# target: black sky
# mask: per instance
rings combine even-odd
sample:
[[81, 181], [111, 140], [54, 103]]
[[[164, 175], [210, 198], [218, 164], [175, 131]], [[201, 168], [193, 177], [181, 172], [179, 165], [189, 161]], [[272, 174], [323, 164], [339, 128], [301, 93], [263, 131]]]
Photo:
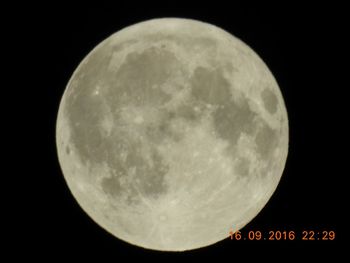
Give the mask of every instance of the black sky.
[[[28, 226], [29, 234], [24, 237], [18, 236], [18, 244], [27, 244], [28, 251], [35, 254], [35, 247], [41, 254], [60, 255], [95, 253], [112, 258], [116, 255], [127, 256], [131, 259], [143, 260], [152, 259], [169, 260], [217, 258], [222, 259], [233, 257], [237, 254], [250, 256], [252, 251], [259, 251], [271, 256], [278, 250], [305, 251], [312, 253], [336, 253], [345, 237], [340, 226], [342, 216], [341, 211], [345, 197], [340, 189], [343, 179], [347, 175], [342, 166], [347, 155], [341, 150], [345, 145], [347, 133], [343, 124], [347, 121], [345, 117], [345, 105], [341, 103], [343, 90], [347, 88], [342, 79], [344, 73], [342, 44], [346, 34], [343, 9], [335, 5], [302, 5], [282, 4], [271, 6], [251, 4], [234, 4], [218, 7], [207, 5], [197, 6], [189, 4], [181, 6], [175, 2], [143, 7], [120, 3], [112, 5], [94, 5], [77, 8], [66, 6], [22, 6], [10, 22], [12, 34], [22, 36], [21, 51], [30, 56], [24, 63], [29, 78], [18, 80], [27, 82], [19, 88], [23, 95], [23, 106], [27, 103], [24, 93], [34, 97], [28, 110], [28, 118], [23, 118], [23, 125], [28, 131], [32, 147], [26, 149], [26, 172], [32, 169], [28, 183], [28, 204], [23, 206], [21, 214], [29, 215]], [[302, 231], [336, 231], [336, 241], [235, 241], [226, 240], [207, 248], [182, 254], [162, 253], [136, 248], [116, 239], [96, 225], [79, 207], [66, 185], [59, 167], [55, 145], [55, 128], [56, 116], [61, 96], [70, 77], [80, 62], [97, 44], [110, 35], [126, 26], [145, 20], [160, 17], [180, 17], [196, 19], [219, 26], [247, 43], [266, 63], [276, 78], [284, 97], [289, 117], [290, 133], [290, 147], [285, 171], [276, 192], [261, 213], [243, 229], [243, 234], [253, 229], [267, 233], [271, 230], [294, 230], [301, 237]], [[18, 167], [19, 171], [25, 168]]]

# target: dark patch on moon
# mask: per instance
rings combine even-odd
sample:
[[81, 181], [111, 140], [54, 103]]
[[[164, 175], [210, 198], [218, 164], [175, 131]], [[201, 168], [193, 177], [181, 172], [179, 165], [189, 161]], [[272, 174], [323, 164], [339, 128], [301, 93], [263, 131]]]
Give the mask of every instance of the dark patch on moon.
[[136, 168], [140, 169], [137, 171], [138, 177], [136, 177], [140, 179], [140, 184], [139, 184], [141, 192], [146, 196], [156, 198], [160, 195], [166, 193], [169, 187], [165, 183], [164, 177], [168, 173], [170, 168], [169, 165], [165, 164], [160, 154], [156, 151], [152, 149], [151, 156], [152, 164], [145, 164]]
[[[74, 77], [75, 81], [74, 91], [70, 91], [66, 95], [67, 102], [64, 111], [71, 128], [71, 141], [74, 145], [84, 165], [89, 161], [93, 164], [100, 163], [108, 158], [109, 155], [113, 155], [113, 150], [114, 144], [112, 139], [107, 137], [105, 133], [100, 129], [102, 121], [106, 114], [106, 106], [114, 114], [112, 118], [117, 118], [116, 113], [119, 107], [125, 106], [126, 103], [138, 106], [150, 105], [156, 107], [163, 104], [171, 99], [170, 95], [161, 90], [159, 86], [165, 82], [170, 76], [177, 62], [172, 53], [165, 50], [160, 51], [155, 48], [150, 48], [141, 53], [132, 53], [128, 55], [125, 61], [117, 72], [110, 72], [107, 67], [110, 58], [107, 51], [100, 49], [90, 55], [87, 61], [83, 64]], [[96, 96], [92, 95], [97, 85], [100, 85], [100, 95]], [[111, 138], [114, 135], [112, 130]]]
[[248, 104], [248, 101], [244, 100], [239, 105], [233, 101], [227, 102], [224, 106], [217, 109], [214, 113], [214, 121], [215, 129], [219, 137], [229, 142], [231, 147], [237, 144], [237, 142], [241, 133], [253, 134], [256, 127], [254, 121], [256, 114], [255, 112], [251, 110]]
[[250, 109], [247, 98], [243, 97], [239, 100], [233, 100], [233, 97], [237, 91], [233, 89], [232, 95], [231, 92], [231, 86], [228, 80], [223, 76], [223, 72], [217, 69], [212, 71], [202, 67], [198, 67], [195, 71], [191, 79], [192, 87], [192, 96], [199, 101], [217, 106], [215, 111], [213, 113], [213, 117], [214, 127], [218, 136], [223, 139], [229, 142], [230, 146], [229, 147], [232, 151], [241, 133], [253, 134], [256, 127], [254, 120], [257, 114]]
[[101, 182], [101, 186], [105, 193], [106, 193], [114, 197], [120, 195], [122, 192], [123, 188], [120, 183], [119, 179], [117, 176], [113, 176], [111, 177], [107, 177], [103, 178]]
[[221, 138], [229, 142], [229, 150], [232, 151], [235, 147], [240, 136], [243, 132], [250, 135], [254, 133], [256, 126], [254, 122], [254, 119], [257, 114], [250, 109], [247, 99], [243, 99], [239, 104], [231, 100], [226, 102], [224, 105], [216, 110], [213, 115], [214, 117], [214, 126], [217, 134]]
[[174, 55], [170, 52], [159, 48], [151, 47], [140, 53], [129, 53], [117, 72], [109, 72], [109, 76], [105, 77], [106, 81], [110, 88], [107, 90], [109, 103], [111, 106], [124, 103], [120, 101], [121, 94], [126, 94], [126, 99], [127, 103], [131, 103], [138, 106], [149, 105], [156, 107], [162, 105], [170, 100], [171, 96], [163, 91], [159, 86], [169, 79], [174, 72], [180, 65]]
[[[115, 171], [124, 171], [124, 173], [120, 173], [117, 176], [115, 172], [112, 177], [103, 179], [101, 185], [104, 191], [114, 197], [124, 197], [127, 202], [136, 201], [135, 195], [137, 195], [136, 188], [144, 196], [151, 198], [158, 198], [160, 194], [164, 194], [167, 192], [168, 188], [163, 177], [169, 172], [169, 166], [164, 163], [162, 158], [158, 152], [154, 149], [151, 150], [150, 157], [150, 161], [147, 161], [141, 152], [140, 152], [138, 147], [134, 147], [129, 150], [125, 162], [121, 162], [120, 160], [112, 166]], [[129, 171], [134, 168], [134, 176], [128, 180], [125, 177], [131, 176]], [[123, 178], [126, 183], [122, 186], [120, 182]], [[125, 187], [130, 190], [125, 191]], [[135, 189], [132, 191], [129, 189]]]
[[275, 113], [277, 109], [278, 101], [275, 93], [274, 93], [269, 89], [265, 88], [261, 93], [261, 97], [264, 104], [265, 109], [271, 114], [273, 114]]
[[65, 149], [67, 155], [71, 154], [70, 153], [70, 147], [67, 145]]
[[176, 115], [174, 112], [173, 112], [166, 111], [162, 112], [161, 117], [159, 122], [152, 123], [146, 127], [146, 135], [148, 140], [153, 143], [157, 145], [158, 145], [164, 142], [164, 140], [169, 139], [175, 142], [179, 142], [181, 139], [181, 134], [177, 131], [171, 128], [171, 122], [175, 119]]
[[119, 177], [115, 176], [111, 176], [113, 177], [109, 177], [103, 178], [101, 182], [101, 186], [104, 192], [109, 196], [113, 198], [117, 198], [128, 205], [132, 205], [140, 202], [137, 192], [134, 185], [130, 185], [126, 188], [125, 186], [122, 186], [119, 180]]
[[151, 162], [147, 161], [141, 152], [137, 151], [137, 149], [133, 149], [128, 155], [125, 164], [126, 167], [136, 167], [136, 173], [135, 178], [138, 182], [138, 185], [141, 192], [146, 196], [151, 197], [155, 197], [167, 191], [167, 187], [164, 183], [164, 178], [165, 174], [169, 171], [169, 167], [163, 162], [162, 158], [159, 154], [155, 149], [150, 150], [150, 156]]
[[83, 164], [86, 165], [88, 161], [99, 163], [106, 159], [106, 154], [110, 149], [110, 144], [105, 141], [99, 129], [97, 128], [101, 119], [105, 113], [103, 102], [99, 99], [91, 95], [96, 86], [100, 84], [100, 80], [106, 71], [109, 59], [109, 53], [105, 51], [101, 48], [96, 52], [91, 53], [88, 60], [81, 64], [79, 69], [74, 76], [74, 88], [69, 86], [66, 95], [65, 93], [66, 102], [64, 110], [64, 116], [68, 119], [71, 135], [71, 142], [76, 150]]
[[211, 71], [203, 67], [197, 67], [195, 70], [193, 75], [191, 79], [191, 88], [192, 96], [197, 99], [204, 102], [217, 105], [221, 105], [226, 104], [231, 97], [230, 89], [230, 83], [223, 77], [222, 73], [218, 70]]
[[[78, 70], [75, 72], [73, 80], [70, 84], [65, 95], [68, 103], [67, 107], [72, 106], [72, 104], [81, 104], [80, 100], [88, 100], [87, 96], [89, 96], [96, 87], [104, 78], [107, 71], [108, 65], [111, 58], [111, 54], [108, 49], [105, 49], [106, 44], [103, 44], [99, 49], [89, 54], [88, 58], [84, 60], [84, 62], [80, 64]], [[74, 85], [74, 88], [70, 87]]]
[[258, 131], [255, 140], [257, 147], [257, 151], [262, 159], [266, 161], [270, 159], [273, 152], [278, 143], [278, 136], [277, 131], [276, 131], [271, 128], [266, 124], [264, 124]]
[[[243, 96], [238, 100], [233, 100], [236, 90], [230, 91], [230, 84], [219, 70], [211, 71], [202, 67], [198, 67], [195, 71], [191, 79], [192, 87], [192, 95], [196, 100], [218, 106], [213, 113], [213, 119], [215, 131], [219, 137], [229, 142], [228, 153], [234, 154], [235, 146], [242, 132], [243, 133], [254, 136], [256, 133], [256, 138], [257, 152], [263, 160], [269, 160], [272, 152], [277, 144], [277, 136], [276, 132], [263, 122], [256, 112], [251, 109], [248, 103], [248, 98]], [[276, 112], [277, 99], [274, 93], [266, 89], [262, 94], [264, 100], [265, 106], [270, 113]], [[241, 158], [235, 168], [239, 174], [248, 174], [249, 161]], [[261, 127], [257, 123], [263, 123]], [[231, 158], [235, 158], [233, 154]]]
[[[200, 104], [196, 102], [194, 102], [190, 103], [181, 105], [175, 110], [174, 114], [179, 118], [181, 118], [190, 122], [198, 122], [202, 116], [201, 111], [200, 113], [201, 107], [201, 105]], [[199, 110], [197, 112], [195, 109], [196, 106]]]
[[[203, 115], [203, 106], [197, 101], [193, 100], [189, 100], [188, 102], [180, 104], [175, 108], [170, 110], [168, 109], [161, 111], [160, 116], [159, 122], [155, 123], [152, 123], [146, 127], [146, 134], [148, 139], [155, 144], [159, 144], [163, 143], [165, 139], [175, 142], [179, 142], [183, 138], [184, 134], [180, 133], [182, 132], [173, 128], [172, 127], [172, 122], [180, 119], [192, 124], [198, 123]], [[194, 109], [197, 107], [197, 111]]]
[[237, 160], [236, 166], [235, 164], [235, 169], [238, 174], [242, 176], [246, 176], [250, 174], [249, 173], [250, 162], [247, 158], [241, 157]]

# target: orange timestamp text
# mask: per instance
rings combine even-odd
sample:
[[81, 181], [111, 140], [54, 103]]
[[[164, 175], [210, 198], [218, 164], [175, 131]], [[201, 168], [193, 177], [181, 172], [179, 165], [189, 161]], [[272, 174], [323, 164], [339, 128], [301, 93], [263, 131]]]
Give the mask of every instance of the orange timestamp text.
[[245, 232], [238, 231], [234, 232], [231, 228], [229, 234], [229, 238], [236, 241], [243, 240], [251, 240], [251, 241], [255, 240], [257, 241], [261, 240], [276, 241], [283, 240], [287, 241], [300, 240], [310, 241], [317, 240], [325, 241], [330, 240], [335, 240], [336, 234], [334, 230], [323, 230], [319, 231], [311, 230], [296, 231], [288, 230], [274, 230], [266, 231], [252, 230]]

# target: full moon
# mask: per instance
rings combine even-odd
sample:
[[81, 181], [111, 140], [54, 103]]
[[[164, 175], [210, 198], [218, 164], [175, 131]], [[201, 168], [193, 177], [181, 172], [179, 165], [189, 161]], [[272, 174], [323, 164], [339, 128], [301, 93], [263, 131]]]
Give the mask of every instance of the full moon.
[[145, 248], [164, 251], [183, 251], [208, 246], [229, 237], [229, 232], [241, 229], [257, 215], [269, 200], [278, 185], [285, 166], [288, 150], [288, 118], [281, 92], [275, 79], [261, 58], [243, 42], [229, 33], [211, 24], [189, 19], [164, 18], [150, 20], [127, 27], [105, 39], [86, 56], [73, 74], [61, 99], [56, 126], [56, 139], [59, 162], [69, 189], [83, 210], [99, 225], [114, 236], [131, 244]]

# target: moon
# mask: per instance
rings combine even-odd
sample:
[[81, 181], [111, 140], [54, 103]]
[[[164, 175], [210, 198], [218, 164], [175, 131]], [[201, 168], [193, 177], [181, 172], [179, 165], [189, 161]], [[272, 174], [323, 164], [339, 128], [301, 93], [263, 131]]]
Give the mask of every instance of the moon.
[[71, 77], [60, 102], [56, 126], [56, 141], [59, 162], [69, 189], [83, 210], [99, 225], [114, 236], [131, 244], [145, 248], [164, 251], [183, 251], [208, 246], [229, 237], [229, 232], [241, 229], [257, 215], [269, 200], [278, 185], [284, 169], [288, 152], [288, 117], [282, 94], [274, 77], [260, 57], [243, 42], [229, 33], [213, 25], [196, 20], [175, 18], [160, 18], [146, 21], [129, 26], [105, 39], [86, 56]]

